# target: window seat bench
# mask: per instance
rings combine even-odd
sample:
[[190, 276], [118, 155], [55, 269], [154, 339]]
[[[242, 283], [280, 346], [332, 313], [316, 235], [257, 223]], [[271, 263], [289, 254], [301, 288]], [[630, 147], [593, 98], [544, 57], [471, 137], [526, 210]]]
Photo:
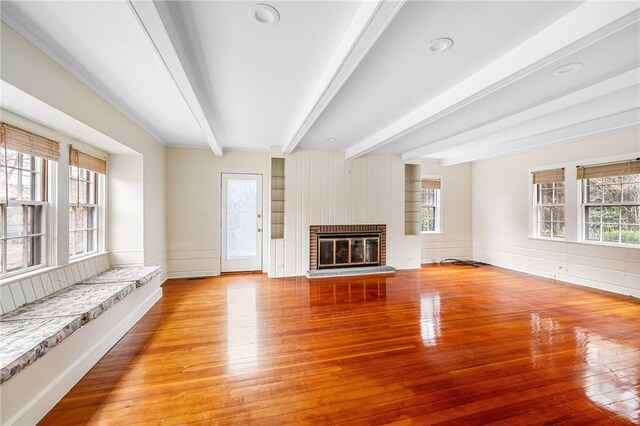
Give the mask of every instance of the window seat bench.
[[[10, 311], [0, 317], [0, 380], [2, 395], [2, 424], [34, 423], [41, 419], [48, 411], [142, 316], [161, 296], [160, 279], [161, 267], [119, 267], [112, 268]], [[53, 382], [33, 383], [29, 373], [33, 368], [38, 379], [46, 371]], [[20, 386], [23, 398], [10, 406], [6, 400], [13, 399], [15, 392], [8, 392], [15, 382], [15, 387]], [[7, 417], [6, 409], [15, 412], [13, 416]], [[50, 372], [51, 367], [62, 371]], [[64, 377], [72, 370], [71, 378]], [[82, 364], [81, 368], [74, 368], [76, 364]], [[65, 382], [64, 386], [57, 386], [59, 382]], [[25, 386], [32, 391], [25, 392]], [[13, 410], [21, 406], [22, 410]]]

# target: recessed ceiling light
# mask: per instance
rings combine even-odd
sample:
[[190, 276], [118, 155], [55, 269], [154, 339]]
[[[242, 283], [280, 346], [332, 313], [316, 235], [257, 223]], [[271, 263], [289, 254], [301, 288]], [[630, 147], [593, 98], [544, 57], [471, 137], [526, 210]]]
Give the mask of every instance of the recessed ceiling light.
[[265, 4], [257, 4], [250, 7], [248, 12], [248, 16], [251, 21], [256, 24], [260, 26], [274, 26], [279, 22], [280, 18], [279, 12], [273, 7], [269, 5]]
[[443, 52], [449, 49], [453, 46], [453, 40], [449, 38], [439, 38], [433, 40], [426, 44], [425, 48], [425, 52], [431, 54]]
[[333, 138], [328, 138], [326, 141], [330, 143], [335, 142], [336, 140], [336, 138], [335, 138], [331, 137]]
[[577, 62], [576, 63], [572, 63], [564, 65], [556, 69], [553, 73], [553, 74], [557, 76], [561, 76], [569, 74], [574, 72], [582, 68], [584, 64]]

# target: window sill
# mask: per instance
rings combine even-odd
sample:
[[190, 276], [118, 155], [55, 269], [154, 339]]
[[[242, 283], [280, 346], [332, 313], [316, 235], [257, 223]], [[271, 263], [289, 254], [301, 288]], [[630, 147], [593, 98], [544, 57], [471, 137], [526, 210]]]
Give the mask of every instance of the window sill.
[[421, 231], [421, 235], [436, 235], [443, 234], [443, 232], [441, 231]]
[[560, 242], [560, 243], [577, 244], [595, 246], [622, 248], [640, 249], [640, 246], [631, 244], [618, 244], [601, 242], [589, 241], [571, 241], [564, 239], [549, 238], [539, 237], [528, 237], [529, 240], [545, 241]]
[[41, 275], [48, 272], [53, 271], [60, 267], [54, 266], [42, 266], [33, 268], [25, 272], [10, 276], [0, 279], [0, 286], [7, 285], [19, 281]]
[[567, 242], [573, 242], [575, 243], [577, 241], [569, 241], [564, 238], [544, 237], [539, 237], [533, 236], [535, 237], [529, 237], [530, 240], [537, 240], [548, 241]]
[[97, 257], [105, 253], [106, 252], [102, 252], [96, 251], [97, 252], [93, 252], [86, 254], [69, 258], [69, 260], [68, 264], [71, 265], [89, 259]]

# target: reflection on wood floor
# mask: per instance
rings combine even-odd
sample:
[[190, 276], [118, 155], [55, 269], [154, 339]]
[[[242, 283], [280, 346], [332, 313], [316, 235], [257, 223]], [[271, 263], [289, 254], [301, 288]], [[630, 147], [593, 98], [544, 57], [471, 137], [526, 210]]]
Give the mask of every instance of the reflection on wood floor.
[[164, 284], [164, 298], [96, 365], [43, 420], [42, 424], [250, 424], [380, 424], [396, 422], [403, 424], [543, 424], [640, 424], [640, 305], [637, 300], [487, 266], [479, 268], [429, 266], [417, 271], [398, 271], [395, 275], [337, 278], [310, 281], [304, 278], [269, 279], [262, 275], [229, 275], [197, 281], [173, 280]]

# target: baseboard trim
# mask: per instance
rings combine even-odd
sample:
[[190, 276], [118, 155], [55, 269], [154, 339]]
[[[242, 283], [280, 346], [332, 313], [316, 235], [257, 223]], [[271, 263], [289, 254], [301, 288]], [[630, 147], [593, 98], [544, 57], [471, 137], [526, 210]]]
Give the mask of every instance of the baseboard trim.
[[169, 272], [167, 275], [167, 279], [177, 279], [192, 278], [209, 277], [213, 277], [218, 276], [221, 274], [215, 271], [212, 273], [205, 271], [185, 271], [183, 272]]
[[564, 282], [581, 286], [595, 289], [637, 298], [640, 298], [640, 289], [634, 289], [586, 279], [577, 278], [573, 276], [561, 274], [555, 274], [555, 279], [553, 273], [532, 268], [524, 267], [518, 265], [514, 265], [506, 262], [502, 262], [480, 257], [475, 260], [495, 266], [540, 277]]
[[145, 285], [139, 288], [103, 314], [83, 327], [30, 366], [3, 384], [0, 388], [2, 394], [0, 410], [0, 423], [4, 425], [14, 425], [35, 424], [39, 422], [96, 363], [141, 319], [163, 295], [159, 275]]

